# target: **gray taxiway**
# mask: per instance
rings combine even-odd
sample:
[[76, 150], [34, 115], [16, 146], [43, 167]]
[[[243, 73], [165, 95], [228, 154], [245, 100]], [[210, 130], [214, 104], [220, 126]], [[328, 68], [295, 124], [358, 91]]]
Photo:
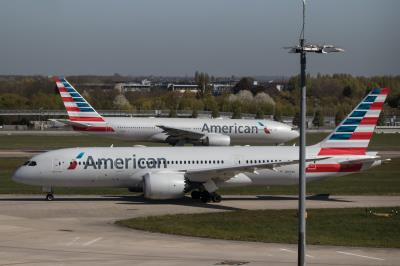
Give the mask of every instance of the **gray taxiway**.
[[[43, 201], [43, 196], [17, 195], [0, 195], [0, 265], [152, 265], [295, 265], [297, 257], [295, 245], [246, 242], [218, 240], [168, 235], [131, 230], [114, 224], [115, 220], [133, 217], [178, 213], [193, 213], [223, 211], [239, 209], [280, 209], [297, 207], [296, 197], [286, 196], [255, 197], [251, 196], [227, 196], [221, 204], [207, 204], [195, 203], [190, 199], [174, 201], [146, 201], [139, 197], [75, 196], [56, 195], [57, 199], [52, 202]], [[310, 246], [307, 251], [307, 260], [309, 265], [400, 265], [400, 249], [364, 248], [333, 246]], [[400, 206], [400, 196], [331, 196], [310, 198], [306, 203], [309, 208], [370, 207], [387, 206]]]

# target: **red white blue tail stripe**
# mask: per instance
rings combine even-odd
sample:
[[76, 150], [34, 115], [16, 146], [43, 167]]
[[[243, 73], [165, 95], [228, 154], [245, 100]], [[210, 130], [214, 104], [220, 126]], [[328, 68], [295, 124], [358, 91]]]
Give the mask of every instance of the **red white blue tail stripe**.
[[54, 78], [55, 81], [68, 115], [71, 122], [81, 123], [83, 126], [76, 125], [72, 127], [76, 130], [85, 131], [113, 131], [112, 128], [106, 126], [106, 122], [102, 116], [95, 111], [95, 110], [79, 93], [65, 78]]
[[374, 88], [362, 101], [333, 132], [324, 140], [320, 144], [321, 149], [317, 155], [365, 155], [367, 150], [368, 145], [372, 136], [385, 100], [389, 92], [389, 88]]

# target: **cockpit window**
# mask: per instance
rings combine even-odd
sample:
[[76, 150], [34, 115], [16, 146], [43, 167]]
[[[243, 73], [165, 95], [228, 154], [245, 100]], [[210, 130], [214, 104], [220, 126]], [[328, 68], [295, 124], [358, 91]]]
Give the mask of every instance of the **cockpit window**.
[[30, 161], [28, 165], [29, 166], [35, 166], [38, 164], [34, 161]]
[[23, 164], [24, 166], [29, 164], [30, 162], [31, 161], [27, 161]]

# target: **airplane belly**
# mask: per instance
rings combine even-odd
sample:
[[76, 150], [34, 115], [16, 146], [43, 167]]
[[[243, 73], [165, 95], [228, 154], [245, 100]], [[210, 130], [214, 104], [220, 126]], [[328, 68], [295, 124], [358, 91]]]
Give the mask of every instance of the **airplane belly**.
[[41, 184], [39, 184], [43, 186], [64, 187], [128, 187], [136, 185], [140, 182], [140, 180], [134, 179], [128, 174], [124, 172], [112, 171], [103, 171], [99, 172], [95, 171], [85, 171], [85, 173], [79, 172], [75, 173], [71, 173], [71, 171], [65, 171], [63, 172], [51, 173], [51, 174], [41, 179]]

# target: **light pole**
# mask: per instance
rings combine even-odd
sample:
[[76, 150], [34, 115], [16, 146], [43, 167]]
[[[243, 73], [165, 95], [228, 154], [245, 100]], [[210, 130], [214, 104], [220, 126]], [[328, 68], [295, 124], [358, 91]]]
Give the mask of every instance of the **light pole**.
[[300, 89], [301, 90], [300, 97], [300, 136], [299, 159], [299, 194], [298, 217], [298, 265], [305, 266], [305, 254], [306, 240], [305, 236], [306, 222], [306, 208], [305, 204], [306, 194], [306, 174], [305, 170], [306, 152], [306, 73], [305, 75], [306, 67], [306, 53], [321, 53], [323, 54], [335, 52], [343, 52], [343, 49], [334, 47], [333, 45], [324, 45], [306, 44], [304, 39], [305, 21], [305, 0], [302, 0], [303, 13], [302, 28], [299, 40], [299, 45], [292, 47], [288, 47], [290, 53], [299, 53], [300, 55], [301, 74]]

